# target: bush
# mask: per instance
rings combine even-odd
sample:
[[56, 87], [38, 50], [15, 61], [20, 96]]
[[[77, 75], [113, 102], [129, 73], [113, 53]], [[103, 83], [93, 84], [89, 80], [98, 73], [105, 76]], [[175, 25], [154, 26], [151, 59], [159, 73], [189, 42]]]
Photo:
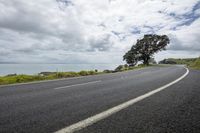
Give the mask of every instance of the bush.
[[124, 66], [123, 65], [119, 65], [115, 70], [116, 72], [123, 71]]
[[114, 71], [112, 70], [104, 70], [103, 73], [112, 73]]
[[89, 75], [94, 75], [98, 73], [99, 72], [93, 71], [88, 71]]
[[59, 72], [57, 73], [47, 75], [49, 76], [44, 76], [51, 79], [54, 78], [63, 78], [74, 77], [79, 76], [79, 73], [75, 72]]
[[148, 65], [140, 64], [136, 67], [144, 67]]
[[1, 78], [0, 76], [0, 85], [4, 84], [8, 84], [7, 83], [2, 76]]
[[56, 74], [56, 72], [40, 72], [39, 75], [44, 76], [53, 75], [51, 74]]
[[90, 74], [86, 71], [81, 71], [80, 70], [79, 75], [84, 76], [88, 75]]
[[59, 72], [56, 74], [58, 78], [64, 78], [66, 76], [65, 73]]
[[6, 76], [17, 76], [16, 72], [15, 74], [9, 74]]
[[200, 69], [200, 58], [197, 58], [195, 62], [191, 63], [189, 66], [196, 69]]
[[[177, 62], [175, 60], [171, 59], [165, 59], [161, 61], [160, 60], [159, 64], [177, 64]], [[179, 60], [179, 62], [180, 62], [180, 61]]]

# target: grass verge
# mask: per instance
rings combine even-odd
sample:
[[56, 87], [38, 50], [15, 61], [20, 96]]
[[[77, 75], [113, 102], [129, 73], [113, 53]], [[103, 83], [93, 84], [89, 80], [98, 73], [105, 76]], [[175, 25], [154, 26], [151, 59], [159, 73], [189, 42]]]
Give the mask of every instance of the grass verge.
[[82, 71], [78, 72], [44, 72], [37, 75], [23, 75], [25, 74], [18, 75], [14, 74], [5, 76], [1, 76], [0, 79], [0, 85], [12, 84], [19, 83], [24, 83], [37, 81], [48, 80], [59, 79], [63, 78], [76, 77], [80, 76], [95, 75], [100, 74], [103, 72], [89, 71]]
[[161, 63], [166, 64], [184, 64], [188, 66], [189, 68], [194, 69], [200, 69], [200, 57], [198, 58], [194, 58], [180, 59], [168, 58], [170, 59], [165, 59], [162, 61], [161, 62]]
[[132, 67], [125, 65], [120, 65], [114, 70], [105, 70], [101, 72], [95, 71], [89, 71], [71, 72], [41, 72], [40, 74], [36, 75], [26, 75], [22, 74], [20, 75], [12, 74], [5, 76], [0, 76], [0, 85], [14, 84], [19, 83], [24, 83], [37, 81], [50, 80], [66, 78], [75, 77], [83, 76], [94, 75], [109, 73], [112, 73], [125, 71], [137, 69], [145, 67], [148, 67], [144, 65], [140, 65], [138, 66]]

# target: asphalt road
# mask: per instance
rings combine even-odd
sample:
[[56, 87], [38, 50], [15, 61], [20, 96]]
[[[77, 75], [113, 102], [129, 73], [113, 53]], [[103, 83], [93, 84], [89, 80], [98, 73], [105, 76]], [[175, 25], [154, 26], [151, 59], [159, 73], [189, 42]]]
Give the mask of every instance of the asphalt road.
[[[186, 72], [186, 69], [181, 66], [171, 66], [167, 67], [151, 67], [139, 70], [109, 74], [90, 76], [46, 82], [6, 86], [0, 86], [0, 133], [48, 133], [54, 132], [73, 124], [111, 108], [154, 90], [175, 80], [181, 76]], [[190, 73], [183, 79], [177, 83], [159, 92], [128, 107], [100, 121], [78, 131], [78, 133], [119, 133], [173, 133], [196, 133], [200, 132], [200, 71], [196, 70], [190, 70]]]

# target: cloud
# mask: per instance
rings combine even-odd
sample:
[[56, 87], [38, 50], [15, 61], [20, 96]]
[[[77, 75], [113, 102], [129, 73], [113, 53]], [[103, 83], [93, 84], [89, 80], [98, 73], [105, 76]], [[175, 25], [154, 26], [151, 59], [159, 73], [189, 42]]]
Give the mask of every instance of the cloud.
[[96, 63], [100, 62], [111, 63], [122, 63], [122, 55], [134, 44], [137, 39], [141, 38], [145, 34], [153, 33], [158, 34], [166, 34], [171, 38], [171, 43], [168, 48], [169, 50], [168, 55], [173, 53], [169, 51], [186, 51], [183, 53], [187, 55], [187, 51], [195, 51], [197, 54], [200, 49], [199, 39], [200, 37], [199, 29], [200, 25], [200, 0], [182, 0], [181, 2], [178, 0], [125, 0], [89, 0], [85, 1], [81, 0], [42, 0], [38, 1], [32, 0], [13, 0], [11, 1], [0, 1], [0, 62], [6, 61], [21, 62], [52, 62], [57, 63], [61, 62], [70, 63]]
[[89, 47], [88, 51], [107, 51], [112, 47], [112, 43], [110, 37], [111, 39], [111, 35], [110, 34], [106, 34], [108, 35], [99, 36], [99, 38], [92, 38], [89, 40], [90, 48]]
[[171, 40], [171, 44], [169, 48], [169, 50], [173, 50], [175, 51], [179, 50], [186, 51], [199, 51], [200, 54], [200, 32], [199, 34], [200, 28], [200, 18], [197, 19], [197, 20], [193, 22], [190, 26], [185, 25], [185, 26], [180, 27], [175, 31], [171, 32], [170, 36], [169, 34]]

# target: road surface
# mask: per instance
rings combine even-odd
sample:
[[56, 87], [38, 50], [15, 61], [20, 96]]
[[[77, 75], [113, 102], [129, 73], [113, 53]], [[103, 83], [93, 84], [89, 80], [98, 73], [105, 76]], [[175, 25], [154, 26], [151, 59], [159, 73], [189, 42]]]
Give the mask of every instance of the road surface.
[[[183, 66], [170, 66], [166, 67], [150, 67], [138, 70], [109, 74], [90, 76], [60, 80], [36, 83], [6, 86], [0, 86], [0, 133], [46, 133], [61, 132], [71, 125], [79, 123], [85, 119], [90, 118], [107, 110], [117, 107], [122, 104], [135, 99], [170, 83], [176, 80], [188, 72]], [[115, 113], [111, 113], [103, 119], [92, 123], [76, 131], [78, 133], [159, 133], [163, 132], [168, 133], [196, 133], [200, 132], [200, 71], [196, 70], [190, 70], [189, 74], [179, 81], [167, 87], [124, 108]]]

